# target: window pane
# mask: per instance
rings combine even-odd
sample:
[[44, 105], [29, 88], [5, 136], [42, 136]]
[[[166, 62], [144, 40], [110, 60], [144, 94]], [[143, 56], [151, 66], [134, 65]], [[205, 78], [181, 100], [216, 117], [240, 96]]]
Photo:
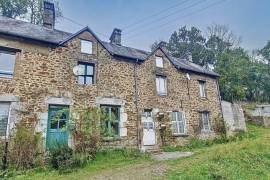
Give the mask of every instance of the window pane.
[[160, 91], [160, 87], [159, 78], [157, 76], [156, 81], [156, 87], [158, 94]]
[[93, 66], [89, 65], [87, 65], [87, 75], [93, 75]]
[[175, 121], [173, 122], [172, 123], [172, 128], [173, 134], [178, 134], [177, 122]]
[[84, 84], [90, 85], [88, 84], [93, 84], [93, 78], [91, 77], [86, 77], [86, 83]]
[[81, 52], [83, 53], [92, 54], [92, 42], [90, 41], [81, 40]]
[[183, 118], [182, 112], [177, 112], [177, 118], [178, 116], [177, 120], [179, 121], [183, 121], [182, 116]]
[[165, 88], [166, 85], [165, 78], [160, 78], [160, 93], [162, 94], [166, 94], [166, 86]]
[[119, 121], [119, 108], [117, 107], [113, 107], [111, 108], [112, 118], [114, 118], [115, 121]]
[[83, 64], [79, 64], [80, 72], [79, 70], [79, 75], [85, 75], [85, 70], [86, 66]]
[[180, 122], [179, 120], [178, 125], [179, 129], [179, 133], [183, 134], [185, 131], [184, 132], [185, 125], [183, 121]]
[[3, 77], [12, 77], [13, 75], [14, 68], [15, 64], [15, 58], [16, 58], [15, 54], [11, 54], [0, 52], [0, 76]]
[[163, 61], [162, 57], [156, 57], [156, 66], [162, 68], [163, 68]]
[[209, 123], [209, 114], [207, 113], [202, 113], [202, 117], [203, 129], [206, 130], [210, 130]]
[[59, 123], [59, 129], [62, 129], [66, 127], [66, 120], [60, 120]]
[[8, 103], [0, 103], [0, 136], [4, 136], [6, 135], [7, 123], [8, 123], [9, 109], [10, 104]]
[[51, 118], [51, 129], [57, 129], [58, 127], [58, 119], [57, 118], [53, 118], [52, 120]]
[[199, 82], [200, 92], [200, 97], [205, 97], [205, 82]]
[[116, 135], [119, 135], [119, 123], [115, 121], [114, 123], [111, 123], [112, 127], [112, 131], [111, 132]]
[[172, 121], [177, 121], [177, 112], [173, 112], [172, 115]]
[[85, 84], [84, 77], [85, 76], [78, 76], [78, 84]]

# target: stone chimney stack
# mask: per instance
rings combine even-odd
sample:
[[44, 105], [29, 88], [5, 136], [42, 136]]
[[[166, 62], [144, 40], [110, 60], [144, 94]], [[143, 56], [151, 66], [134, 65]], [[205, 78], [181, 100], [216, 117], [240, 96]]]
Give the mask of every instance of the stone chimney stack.
[[110, 41], [112, 44], [121, 45], [121, 36], [122, 30], [115, 28], [112, 33], [110, 37]]
[[44, 1], [44, 7], [43, 22], [43, 26], [49, 29], [54, 29], [55, 25], [55, 10], [54, 3], [48, 2], [49, 1]]

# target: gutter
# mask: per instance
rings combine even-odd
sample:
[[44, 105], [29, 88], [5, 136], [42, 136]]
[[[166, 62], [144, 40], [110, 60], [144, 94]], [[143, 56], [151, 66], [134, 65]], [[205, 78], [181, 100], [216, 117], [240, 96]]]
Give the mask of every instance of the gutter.
[[141, 133], [140, 128], [141, 124], [140, 123], [139, 111], [138, 104], [138, 90], [137, 75], [137, 65], [139, 61], [139, 59], [136, 59], [136, 63], [134, 65], [134, 71], [133, 73], [135, 85], [134, 87], [135, 93], [135, 104], [136, 108], [137, 120], [136, 124], [137, 126], [137, 145], [140, 150], [141, 147], [141, 135], [140, 131]]

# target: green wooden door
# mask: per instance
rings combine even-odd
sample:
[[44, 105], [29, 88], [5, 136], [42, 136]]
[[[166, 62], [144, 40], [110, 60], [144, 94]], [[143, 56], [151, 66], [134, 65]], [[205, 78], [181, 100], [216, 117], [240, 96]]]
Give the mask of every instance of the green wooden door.
[[68, 144], [68, 138], [67, 125], [69, 117], [69, 108], [68, 106], [50, 105], [49, 108], [48, 122], [47, 133], [46, 145], [47, 149], [55, 149], [63, 146], [67, 146]]

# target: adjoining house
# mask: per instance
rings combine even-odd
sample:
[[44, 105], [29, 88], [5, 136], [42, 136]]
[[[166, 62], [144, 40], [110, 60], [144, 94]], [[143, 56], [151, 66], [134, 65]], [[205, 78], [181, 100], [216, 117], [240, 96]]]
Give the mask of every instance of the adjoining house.
[[52, 4], [45, 2], [44, 27], [0, 16], [0, 135], [4, 136], [11, 133], [15, 123], [22, 120], [28, 126], [32, 126], [36, 116], [38, 120], [36, 131], [42, 132], [44, 139], [44, 146], [49, 146], [51, 140], [55, 140], [72, 145], [71, 137], [60, 129], [68, 122], [68, 114], [63, 114], [57, 122], [50, 121], [56, 113], [67, 107], [71, 113], [74, 108], [85, 106], [96, 106], [105, 108], [110, 115], [114, 114], [116, 121], [108, 125], [117, 138], [104, 138], [104, 146], [123, 147], [138, 147], [142, 149], [157, 147], [164, 145], [180, 145], [186, 142], [188, 138], [196, 136], [203, 138], [214, 137], [218, 132], [217, 127], [220, 123], [221, 107], [218, 82], [219, 75], [196, 64], [192, 63], [191, 59], [178, 59], [171, 56], [161, 44], [154, 51], [150, 52], [128, 47], [121, 44], [121, 29], [114, 29], [109, 42], [101, 41], [95, 33], [87, 26], [75, 33], [70, 33], [57, 30], [54, 27], [55, 20], [53, 15], [54, 11]]

